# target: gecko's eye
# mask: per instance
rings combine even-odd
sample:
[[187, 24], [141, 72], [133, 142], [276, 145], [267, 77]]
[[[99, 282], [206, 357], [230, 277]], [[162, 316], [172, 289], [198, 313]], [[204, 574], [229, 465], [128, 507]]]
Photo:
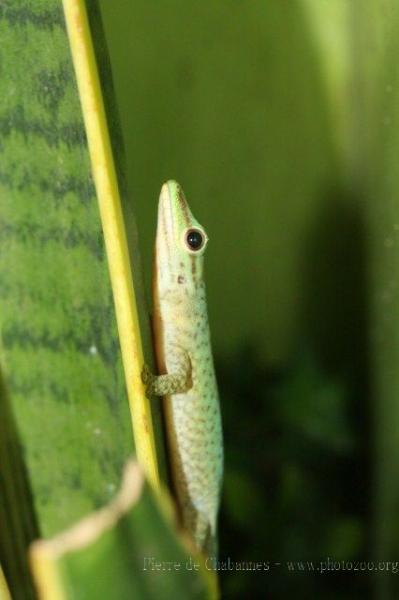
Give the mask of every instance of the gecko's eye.
[[204, 235], [197, 229], [189, 229], [185, 235], [185, 240], [188, 247], [191, 251], [197, 251], [201, 249], [204, 245], [206, 239]]

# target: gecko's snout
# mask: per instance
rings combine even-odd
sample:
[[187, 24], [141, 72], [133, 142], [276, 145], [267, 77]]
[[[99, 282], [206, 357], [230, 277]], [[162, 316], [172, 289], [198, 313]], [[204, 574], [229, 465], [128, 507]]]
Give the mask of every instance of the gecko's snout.
[[160, 194], [160, 201], [164, 202], [167, 200], [169, 200], [169, 193], [168, 182], [167, 182], [162, 185], [162, 186]]

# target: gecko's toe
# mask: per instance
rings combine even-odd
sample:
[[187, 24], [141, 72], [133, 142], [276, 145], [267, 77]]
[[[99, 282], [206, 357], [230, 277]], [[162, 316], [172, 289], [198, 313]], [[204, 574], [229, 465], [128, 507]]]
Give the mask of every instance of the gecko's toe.
[[141, 379], [146, 388], [145, 394], [147, 398], [151, 398], [152, 394], [152, 388], [153, 384], [154, 376], [151, 372], [147, 364], [144, 364], [143, 367], [141, 374]]
[[143, 383], [143, 384], [147, 385], [151, 379], [151, 373], [149, 368], [147, 364], [144, 364], [142, 370], [141, 375], [141, 379]]

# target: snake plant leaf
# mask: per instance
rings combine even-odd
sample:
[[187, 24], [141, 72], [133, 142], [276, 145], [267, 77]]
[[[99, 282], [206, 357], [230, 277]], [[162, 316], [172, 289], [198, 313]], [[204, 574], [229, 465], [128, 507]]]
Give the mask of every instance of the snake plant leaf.
[[90, 160], [61, 1], [57, 0], [14, 0], [0, 3], [1, 70], [0, 119], [0, 328], [2, 343], [2, 365], [18, 433], [24, 452], [39, 530], [42, 536], [53, 535], [110, 499], [118, 485], [121, 468], [133, 450], [131, 423], [111, 286], [96, 193], [91, 176]]
[[[140, 324], [132, 275], [132, 268], [139, 264], [136, 244], [132, 249], [134, 223], [128, 210], [122, 161], [118, 121], [112, 92], [109, 86], [109, 71], [105, 67], [108, 62], [103, 50], [104, 45], [98, 8], [95, 2], [90, 4], [90, 21], [84, 0], [63, 0], [63, 6], [86, 131], [94, 181], [96, 187], [114, 297], [127, 390], [131, 409], [137, 456], [153, 484], [159, 486], [160, 476], [156, 445], [153, 429], [153, 413], [141, 379], [143, 357]], [[157, 402], [158, 429], [160, 433], [160, 406]], [[97, 67], [97, 61], [101, 66], [101, 79]], [[163, 447], [159, 436], [158, 452]], [[108, 124], [112, 124], [113, 130], [111, 136]], [[140, 321], [144, 329], [144, 319]], [[125, 233], [128, 228], [130, 236]]]
[[131, 461], [127, 464], [121, 490], [109, 505], [83, 519], [69, 530], [50, 540], [36, 542], [32, 547], [31, 557], [41, 600], [96, 600], [100, 598], [117, 598], [121, 600], [136, 598], [183, 599], [216, 597], [216, 589], [210, 587], [215, 583], [210, 572], [203, 568], [203, 560], [196, 555], [189, 555], [185, 547], [177, 540], [171, 524], [171, 508], [166, 497], [154, 495], [136, 462]]
[[0, 598], [7, 598], [8, 588], [12, 589], [14, 598], [24, 598], [28, 600], [35, 598], [33, 584], [28, 565], [27, 549], [29, 545], [38, 535], [36, 519], [33, 509], [27, 474], [23, 459], [22, 450], [18, 440], [17, 433], [4, 383], [0, 376], [0, 567]]

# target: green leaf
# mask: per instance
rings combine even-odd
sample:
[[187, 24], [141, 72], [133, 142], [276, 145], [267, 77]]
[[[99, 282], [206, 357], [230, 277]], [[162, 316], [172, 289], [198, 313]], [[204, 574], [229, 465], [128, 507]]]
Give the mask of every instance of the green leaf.
[[38, 535], [36, 519], [33, 510], [27, 475], [19, 442], [6, 391], [0, 373], [0, 599], [7, 598], [6, 594], [7, 582], [15, 598], [34, 598], [33, 584], [28, 568], [27, 547]]
[[[121, 490], [111, 504], [84, 519], [70, 530], [51, 540], [37, 542], [32, 548], [32, 562], [35, 569], [40, 597], [46, 600], [76, 599], [95, 600], [101, 597], [121, 600], [135, 598], [158, 598], [163, 599], [208, 598], [210, 590], [215, 581], [211, 574], [211, 562], [204, 568], [203, 560], [196, 554], [190, 555], [182, 544], [177, 541], [171, 522], [171, 508], [165, 496], [157, 500], [144, 478], [137, 464], [132, 462], [127, 465]], [[217, 591], [213, 588], [213, 598]]]
[[60, 0], [14, 0], [0, 5], [0, 26], [3, 93], [0, 100], [1, 163], [0, 176], [0, 309], [3, 366], [11, 404], [24, 450], [39, 528], [43, 536], [53, 534], [109, 500], [117, 487], [122, 467], [132, 450], [131, 421], [128, 406], [110, 283], [96, 196], [90, 173], [90, 162]]

